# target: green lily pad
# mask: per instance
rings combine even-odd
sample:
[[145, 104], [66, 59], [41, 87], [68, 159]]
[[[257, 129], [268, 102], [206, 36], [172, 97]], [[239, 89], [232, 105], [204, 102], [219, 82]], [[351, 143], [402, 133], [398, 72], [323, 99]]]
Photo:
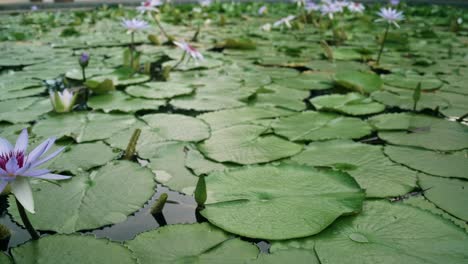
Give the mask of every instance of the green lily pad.
[[360, 138], [371, 133], [371, 127], [365, 122], [357, 118], [345, 117], [341, 115], [330, 113], [323, 113], [311, 111], [304, 112], [286, 117], [282, 117], [272, 124], [275, 133], [285, 137], [293, 141], [307, 141], [316, 140], [339, 139], [345, 139]]
[[183, 95], [188, 95], [193, 92], [194, 88], [189, 85], [185, 83], [165, 82], [148, 82], [143, 84], [132, 86], [127, 87], [125, 91], [130, 95], [136, 97], [140, 97], [150, 99], [167, 99]]
[[206, 179], [208, 194], [208, 199], [201, 214], [213, 224], [229, 232], [253, 238], [274, 239], [287, 239], [307, 236], [317, 234], [342, 215], [359, 212], [365, 195], [353, 179], [349, 175], [339, 172], [318, 170], [308, 166], [282, 164], [277, 166], [270, 165], [237, 169], [224, 172], [216, 172], [209, 175]]
[[275, 85], [266, 86], [263, 90], [257, 92], [256, 96], [253, 100], [253, 104], [256, 106], [266, 106], [282, 108], [291, 110], [296, 111], [301, 111], [306, 109], [306, 105], [303, 100], [309, 96], [309, 91], [298, 90]]
[[392, 86], [397, 87], [413, 90], [417, 87], [420, 82], [421, 84], [421, 90], [434, 90], [443, 86], [443, 82], [435, 76], [423, 76], [415, 74], [399, 75], [401, 74], [390, 74], [388, 75], [384, 75], [382, 78], [385, 84]]
[[362, 93], [371, 93], [378, 90], [382, 88], [383, 84], [382, 79], [378, 75], [371, 73], [359, 71], [348, 70], [344, 70], [338, 72], [335, 76], [335, 81], [338, 85], [348, 89]]
[[230, 109], [207, 113], [198, 116], [197, 118], [201, 119], [208, 123], [211, 129], [215, 130], [232, 126], [242, 124], [248, 124], [255, 121], [262, 120], [272, 120], [277, 117], [290, 115], [294, 113], [290, 111], [269, 107], [242, 107], [240, 108]]
[[140, 234], [134, 239], [125, 244], [132, 252], [138, 263], [239, 263], [243, 263], [248, 260], [253, 259], [257, 256], [258, 250], [256, 246], [250, 243], [242, 241], [237, 238], [233, 239], [226, 233], [206, 223], [201, 224], [179, 225], [173, 225], [162, 227], [158, 229]]
[[177, 114], [153, 114], [149, 115], [142, 116], [142, 120], [152, 128], [156, 130], [163, 137], [169, 140], [188, 141], [200, 141], [209, 137], [210, 135], [209, 127], [206, 123], [199, 119], [188, 116], [181, 115]]
[[118, 156], [118, 153], [116, 153], [108, 146], [100, 141], [99, 142], [78, 144], [67, 147], [66, 150], [48, 164], [47, 168], [54, 171], [65, 172], [70, 172], [75, 175], [81, 172], [86, 171], [95, 167], [103, 165], [107, 163]]
[[135, 112], [139, 110], [156, 110], [167, 103], [163, 100], [148, 100], [139, 98], [135, 98], [128, 95], [122, 92], [115, 92], [94, 96], [92, 96], [88, 101], [88, 105], [92, 108], [96, 110], [101, 110], [106, 113], [112, 112], [113, 111], [129, 113], [131, 112]]
[[87, 235], [52, 235], [40, 239], [36, 241], [32, 241], [12, 249], [12, 254], [16, 262], [28, 264], [39, 263], [57, 264], [70, 263], [97, 263], [108, 264], [112, 263], [133, 264], [137, 263], [132, 255], [130, 250], [118, 243], [112, 242], [106, 239], [98, 239], [93, 236]]
[[275, 79], [274, 82], [277, 85], [282, 87], [307, 91], [312, 90], [323, 90], [327, 89], [332, 88], [332, 80], [330, 74], [326, 73], [317, 72], [309, 73], [306, 72], [294, 77], [290, 78]]
[[416, 187], [416, 178], [417, 172], [410, 170], [405, 167], [393, 162], [388, 158], [384, 154], [381, 146], [358, 143], [348, 140], [332, 140], [334, 141], [315, 142], [308, 145], [302, 153], [293, 157], [292, 160], [301, 164], [305, 164], [313, 166], [322, 166], [331, 167], [349, 173], [366, 192], [367, 197], [392, 197], [406, 194]]
[[231, 127], [220, 129], [212, 132], [211, 137], [198, 145], [200, 151], [209, 158], [219, 162], [232, 162], [240, 164], [251, 164], [268, 162], [288, 157], [298, 153], [302, 150], [302, 146], [282, 139], [273, 135], [269, 135], [261, 136], [269, 129], [262, 126], [254, 125], [237, 125]]
[[28, 97], [26, 98], [14, 99], [0, 102], [0, 121], [4, 121], [12, 123], [30, 122], [38, 119], [38, 117], [52, 110], [52, 105], [49, 99], [45, 99], [36, 97]]
[[381, 112], [385, 110], [385, 105], [379, 103], [372, 100], [372, 99], [357, 93], [350, 93], [342, 95], [340, 94], [327, 95], [315, 97], [310, 100], [310, 101], [314, 106], [317, 110], [329, 110], [355, 116], [373, 114]]
[[220, 163], [215, 162], [205, 158], [196, 148], [190, 147], [186, 150], [185, 161], [185, 166], [191, 170], [195, 174], [198, 176], [202, 175], [206, 175], [212, 172], [217, 171], [223, 171], [233, 166], [230, 166]]
[[[375, 264], [376, 260], [380, 263], [435, 263], [463, 263], [467, 258], [468, 234], [449, 221], [431, 213], [408, 205], [398, 204], [392, 204], [386, 201], [369, 201], [364, 204], [363, 211], [358, 215], [341, 218], [319, 235], [308, 238], [275, 243], [272, 248], [273, 252], [277, 248], [301, 248], [315, 251], [321, 263], [340, 263], [345, 259], [347, 263], [354, 263]], [[365, 236], [369, 242], [354, 241], [350, 236], [357, 233]]]
[[401, 114], [387, 114], [380, 116], [376, 116], [370, 120], [379, 131], [378, 136], [382, 139], [392, 144], [399, 145], [420, 147], [428, 149], [444, 151], [460, 150], [468, 147], [468, 126], [455, 122], [433, 117], [421, 115]]
[[424, 191], [424, 195], [427, 199], [435, 204], [440, 208], [460, 219], [468, 222], [468, 182], [457, 179], [451, 179], [425, 175], [418, 175], [419, 180], [418, 183]]
[[292, 249], [288, 250], [282, 250], [269, 254], [259, 254], [258, 259], [247, 262], [249, 264], [282, 264], [287, 263], [292, 261], [296, 264], [318, 264], [320, 263], [317, 258], [313, 251], [296, 249]]
[[[155, 186], [154, 175], [149, 170], [129, 161], [114, 161], [95, 171], [85, 174], [80, 174], [67, 181], [61, 181], [59, 186], [46, 182], [32, 182], [36, 210], [36, 214], [27, 214], [34, 227], [40, 230], [50, 230], [62, 233], [71, 233], [81, 230], [95, 229], [106, 225], [118, 223], [126, 220], [128, 215], [140, 209], [153, 195]], [[16, 205], [10, 198], [10, 206], [9, 211], [17, 222], [21, 222]]]
[[0, 263], [8, 264], [12, 263], [12, 262], [9, 256], [3, 253], [0, 253]]
[[75, 139], [78, 143], [106, 139], [119, 132], [133, 125], [136, 121], [135, 117], [128, 115], [121, 115], [117, 114], [113, 115], [108, 114], [89, 112], [91, 113], [77, 112], [76, 113], [62, 114], [56, 114], [50, 115], [45, 119], [39, 120], [33, 127], [32, 132], [39, 137], [46, 138], [53, 136], [60, 138], [66, 136]]
[[[376, 101], [391, 107], [397, 107], [401, 109], [408, 110], [413, 110], [414, 108], [413, 91], [409, 91], [404, 89], [392, 89], [390, 90], [372, 92], [371, 97]], [[421, 111], [427, 109], [433, 110], [447, 108], [449, 105], [448, 101], [441, 97], [435, 94], [422, 92], [419, 100], [416, 106], [416, 111]]]
[[444, 153], [421, 149], [415, 148], [387, 145], [385, 148], [385, 154], [394, 161], [416, 170], [424, 172], [428, 174], [445, 177], [455, 177], [468, 179], [468, 154], [467, 150], [450, 153]]

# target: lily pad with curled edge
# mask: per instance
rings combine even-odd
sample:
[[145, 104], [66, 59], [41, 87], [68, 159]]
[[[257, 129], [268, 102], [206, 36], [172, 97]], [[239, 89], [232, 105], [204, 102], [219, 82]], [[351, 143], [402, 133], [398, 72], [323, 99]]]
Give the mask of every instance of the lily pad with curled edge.
[[247, 124], [256, 120], [273, 119], [280, 116], [285, 116], [293, 114], [294, 112], [271, 107], [243, 107], [239, 108], [229, 109], [202, 114], [196, 117], [208, 123], [211, 129], [214, 130], [241, 124]]
[[468, 154], [467, 150], [449, 153], [445, 153], [422, 149], [409, 147], [396, 146], [386, 145], [384, 151], [389, 158], [398, 163], [403, 164], [413, 169], [424, 172], [428, 174], [445, 177], [455, 177], [468, 179]]
[[468, 148], [468, 126], [455, 122], [429, 116], [410, 114], [383, 114], [369, 119], [369, 122], [379, 131], [378, 136], [382, 139], [389, 143], [397, 145], [411, 146], [434, 150], [447, 151], [460, 150]]
[[123, 264], [136, 264], [137, 262], [132, 255], [131, 251], [119, 243], [113, 242], [106, 239], [99, 239], [90, 235], [50, 235], [52, 236], [43, 237], [38, 240], [29, 242], [18, 247], [12, 249], [12, 255], [17, 263], [25, 263], [29, 264], [36, 263], [58, 264], [71, 263], [78, 263], [89, 264], [93, 263], [108, 264], [116, 263]]
[[109, 146], [99, 141], [98, 142], [78, 144], [72, 145], [67, 147], [64, 152], [51, 161], [47, 166], [48, 169], [59, 172], [70, 172], [76, 175], [82, 172], [98, 166], [104, 165], [119, 155], [119, 153], [114, 152]]
[[329, 110], [355, 116], [373, 114], [381, 112], [385, 110], [385, 105], [374, 101], [370, 98], [357, 93], [350, 93], [346, 94], [339, 94], [325, 95], [312, 98], [310, 101], [314, 106], [318, 110]]
[[401, 165], [393, 162], [388, 158], [384, 154], [381, 146], [372, 145], [354, 142], [350, 140], [332, 140], [334, 141], [316, 142], [310, 143], [303, 152], [291, 158], [295, 162], [312, 166], [322, 166], [329, 167], [349, 173], [366, 192], [367, 197], [392, 197], [406, 194], [416, 187], [416, 172]]
[[127, 87], [125, 92], [132, 96], [150, 99], [167, 99], [183, 95], [188, 95], [193, 92], [194, 89], [195, 88], [186, 83], [174, 82], [148, 82], [146, 83]]
[[0, 263], [7, 264], [13, 263], [12, 262], [9, 256], [3, 253], [0, 253]]
[[116, 92], [98, 95], [91, 97], [88, 101], [88, 105], [92, 108], [96, 110], [101, 110], [106, 113], [113, 112], [113, 111], [118, 112], [130, 113], [135, 112], [141, 110], [156, 110], [167, 103], [163, 100], [149, 100], [140, 98], [136, 98], [128, 95], [122, 92], [116, 91]]
[[33, 121], [38, 119], [42, 115], [53, 110], [52, 106], [49, 99], [45, 99], [38, 97], [27, 97], [25, 98], [13, 99], [0, 102], [0, 122], [5, 121], [11, 123], [20, 123]]
[[206, 179], [208, 198], [201, 213], [211, 223], [229, 232], [248, 237], [277, 240], [303, 237], [316, 234], [322, 231], [340, 216], [359, 212], [365, 195], [354, 180], [348, 174], [336, 171], [326, 170], [319, 170], [309, 166], [292, 164], [280, 164], [275, 166], [271, 165], [247, 167], [221, 172], [212, 173]]
[[298, 153], [302, 150], [302, 146], [288, 141], [273, 135], [261, 135], [269, 129], [263, 126], [255, 125], [238, 125], [221, 129], [212, 132], [211, 137], [198, 145], [198, 149], [209, 158], [219, 162], [233, 162], [239, 164], [252, 164], [268, 162], [292, 156]]
[[312, 111], [306, 111], [293, 115], [279, 118], [277, 121], [272, 124], [275, 134], [281, 135], [293, 141], [307, 141], [316, 140], [339, 139], [349, 139], [360, 138], [371, 133], [371, 127], [365, 122], [357, 118], [347, 117], [332, 113], [324, 113]]
[[130, 250], [139, 263], [202, 263], [207, 264], [230, 263], [244, 263], [248, 260], [255, 259], [258, 253], [258, 248], [254, 245], [248, 242], [243, 241], [238, 238], [233, 238], [228, 234], [217, 228], [207, 223], [199, 223], [195, 224], [182, 224], [165, 226], [157, 229], [137, 235], [133, 240], [129, 241], [125, 244]]
[[465, 221], [468, 221], [468, 182], [463, 180], [458, 179], [444, 178], [420, 174], [418, 182], [419, 186], [424, 190], [424, 195], [427, 199], [435, 204], [442, 209], [454, 216]]
[[385, 84], [395, 87], [403, 88], [413, 90], [421, 83], [421, 90], [434, 90], [443, 86], [443, 82], [435, 76], [430, 76], [414, 74], [409, 74], [405, 75], [399, 74], [390, 74], [386, 75], [383, 75], [382, 78]]
[[271, 250], [275, 253], [278, 249], [299, 248], [315, 251], [321, 263], [351, 263], [370, 264], [381, 263], [385, 264], [396, 263], [434, 264], [443, 263], [464, 263], [468, 256], [468, 234], [451, 222], [439, 216], [412, 206], [384, 201], [369, 201], [364, 203], [363, 209], [360, 214], [341, 218], [320, 234], [307, 238], [274, 243]]
[[[154, 176], [150, 170], [128, 161], [115, 161], [89, 173], [83, 173], [68, 180], [62, 181], [57, 185], [41, 181], [32, 182], [33, 195], [35, 200], [36, 214], [27, 214], [34, 227], [39, 230], [49, 230], [61, 233], [71, 233], [81, 230], [88, 230], [125, 221], [129, 215], [139, 210], [153, 196], [155, 187]], [[9, 212], [17, 222], [22, 223], [14, 201], [10, 200]]]
[[[390, 107], [395, 107], [406, 110], [414, 110], [414, 105], [413, 92], [405, 89], [395, 88], [387, 88], [381, 91], [376, 91], [371, 94], [372, 99], [376, 101], [386, 105]], [[421, 111], [427, 109], [431, 110], [442, 109], [449, 107], [449, 102], [436, 94], [423, 92], [420, 94], [420, 98], [416, 106], [416, 111]]]
[[292, 262], [295, 264], [319, 264], [317, 257], [312, 250], [292, 249], [288, 250], [280, 250], [273, 253], [267, 254], [259, 254], [258, 258], [254, 260], [247, 262], [249, 264], [282, 264]]
[[355, 91], [362, 93], [371, 93], [381, 89], [383, 85], [383, 82], [379, 75], [372, 73], [360, 71], [350, 70], [342, 70], [337, 72], [334, 78], [337, 85], [338, 85], [347, 89]]
[[51, 136], [54, 136], [58, 138], [65, 137], [70, 137], [76, 140], [78, 143], [106, 139], [117, 133], [130, 127], [138, 120], [132, 115], [116, 114], [108, 114], [92, 112], [87, 113], [81, 112], [74, 112], [76, 113], [58, 114], [50, 114], [44, 119], [39, 120], [33, 127], [32, 133], [42, 138], [47, 138]]

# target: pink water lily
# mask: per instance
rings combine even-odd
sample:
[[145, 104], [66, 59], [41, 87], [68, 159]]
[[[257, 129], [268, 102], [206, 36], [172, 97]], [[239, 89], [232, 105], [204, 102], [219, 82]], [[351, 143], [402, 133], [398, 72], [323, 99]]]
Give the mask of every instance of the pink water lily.
[[174, 41], [173, 43], [180, 48], [190, 55], [195, 61], [202, 60], [204, 59], [203, 55], [195, 48], [188, 43], [182, 40], [183, 41], [177, 42], [179, 41]]
[[16, 142], [14, 148], [6, 138], [0, 138], [0, 194], [4, 189], [10, 183], [11, 191], [24, 208], [34, 214], [34, 202], [31, 187], [29, 183], [28, 177], [37, 179], [56, 180], [61, 180], [68, 179], [71, 177], [57, 174], [52, 174], [50, 170], [41, 168], [36, 168], [52, 159], [62, 152], [64, 148], [59, 149], [45, 157], [41, 158], [44, 154], [48, 152], [55, 142], [55, 138], [49, 138], [38, 146], [28, 154], [26, 152], [28, 145], [28, 133], [26, 129], [23, 129]]
[[349, 3], [347, 7], [350, 12], [357, 13], [361, 13], [365, 10], [365, 6], [361, 3], [352, 2], [350, 3]]
[[162, 5], [163, 4], [162, 1], [158, 0], [148, 0], [141, 3], [141, 4], [137, 9], [140, 13], [153, 12], [159, 12], [159, 10], [157, 7]]

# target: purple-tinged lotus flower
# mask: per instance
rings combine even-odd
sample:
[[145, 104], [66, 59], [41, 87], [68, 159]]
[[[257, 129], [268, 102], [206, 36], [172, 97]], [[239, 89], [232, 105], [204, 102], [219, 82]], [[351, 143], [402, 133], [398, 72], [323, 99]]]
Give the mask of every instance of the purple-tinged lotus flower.
[[351, 2], [347, 7], [350, 12], [357, 13], [361, 13], [365, 10], [365, 6], [361, 3]]
[[267, 6], [263, 5], [265, 6], [260, 7], [258, 11], [259, 16], [260, 15], [263, 15], [267, 13]]
[[401, 0], [390, 0], [389, 3], [394, 6], [395, 6], [399, 5], [400, 1]]
[[274, 23], [273, 26], [274, 27], [278, 27], [284, 25], [286, 25], [287, 28], [291, 28], [292, 26], [290, 22], [295, 19], [295, 16], [293, 15], [289, 15], [288, 17], [282, 18]]
[[82, 68], [86, 68], [88, 66], [90, 57], [88, 53], [84, 52], [80, 55], [79, 59], [79, 63]]
[[55, 141], [55, 138], [49, 138], [38, 146], [28, 154], [26, 152], [28, 145], [28, 133], [26, 129], [23, 129], [16, 142], [14, 148], [7, 139], [0, 138], [0, 192], [2, 192], [7, 185], [10, 183], [11, 191], [24, 208], [34, 214], [34, 202], [32, 194], [32, 190], [27, 177], [39, 179], [56, 180], [70, 179], [70, 176], [59, 175], [50, 173], [49, 169], [36, 168], [58, 155], [65, 148], [60, 148], [44, 158], [40, 157], [50, 150]]
[[322, 15], [324, 16], [328, 16], [331, 19], [333, 19], [335, 13], [338, 13], [343, 11], [343, 8], [335, 3], [332, 3], [328, 4], [322, 5], [320, 10]]
[[342, 9], [346, 7], [350, 4], [350, 2], [346, 0], [341, 0], [343, 1], [337, 0], [339, 1], [334, 1], [333, 4]]
[[34, 5], [32, 6], [31, 7], [31, 11], [37, 11], [38, 9], [39, 8], [35, 5]]
[[400, 21], [404, 19], [404, 17], [403, 12], [390, 8], [385, 8], [383, 6], [377, 14], [381, 17], [379, 19], [375, 20], [377, 22], [384, 21], [390, 24], [394, 24], [398, 29], [399, 27], [397, 21]]
[[179, 42], [177, 41], [173, 41], [174, 44], [183, 50], [191, 56], [196, 62], [199, 60], [203, 60], [204, 58], [202, 54], [195, 48], [183, 40]]
[[159, 12], [159, 10], [157, 7], [162, 5], [163, 4], [162, 1], [158, 0], [148, 0], [146, 1], [141, 3], [141, 4], [137, 9], [140, 13], [153, 12]]
[[149, 26], [147, 22], [143, 20], [135, 19], [133, 19], [129, 20], [126, 19], [122, 20], [121, 24], [126, 30], [127, 28], [127, 33], [130, 34], [147, 29]]
[[320, 5], [314, 2], [307, 2], [305, 7], [306, 11], [310, 12], [313, 11], [319, 11], [321, 7]]

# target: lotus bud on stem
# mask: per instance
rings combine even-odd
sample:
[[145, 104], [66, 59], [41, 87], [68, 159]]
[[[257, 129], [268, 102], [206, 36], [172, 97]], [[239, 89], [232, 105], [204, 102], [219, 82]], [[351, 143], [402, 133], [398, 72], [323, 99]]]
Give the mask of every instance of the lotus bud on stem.
[[40, 237], [36, 231], [33, 227], [30, 221], [22, 204], [15, 198], [16, 203], [20, 216], [25, 227], [28, 232], [31, 236], [33, 240], [38, 240]]
[[135, 129], [125, 151], [124, 159], [127, 160], [132, 160], [135, 155], [136, 150], [136, 146], [141, 133], [141, 129]]
[[205, 175], [200, 175], [194, 192], [195, 200], [196, 201], [199, 208], [203, 208], [205, 203], [207, 199], [207, 192], [206, 188]]
[[168, 198], [168, 194], [166, 193], [162, 193], [159, 198], [156, 200], [155, 204], [151, 207], [151, 211], [150, 211], [153, 216], [157, 214], [161, 214], [164, 207], [166, 203]]

